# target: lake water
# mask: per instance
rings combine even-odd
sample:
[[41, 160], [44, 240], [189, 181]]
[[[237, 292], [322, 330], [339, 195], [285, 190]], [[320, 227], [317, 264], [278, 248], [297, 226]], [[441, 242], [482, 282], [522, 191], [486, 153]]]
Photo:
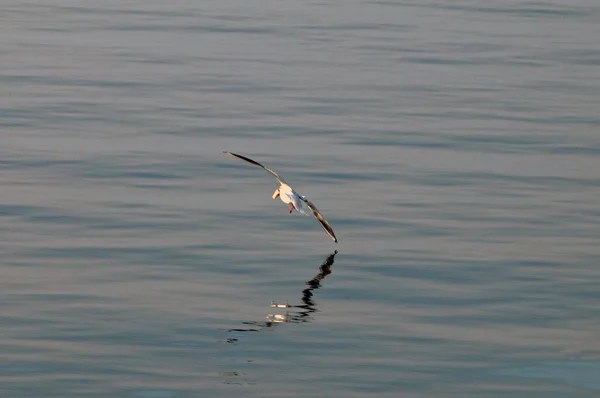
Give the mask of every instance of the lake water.
[[[600, 4], [597, 0], [553, 1], [241, 1], [3, 1], [0, 6], [0, 301], [0, 397], [124, 397], [163, 398], [196, 397], [598, 397], [600, 387]], [[222, 150], [244, 154], [272, 168], [319, 207], [340, 239], [335, 245], [312, 218], [293, 213], [270, 196], [278, 183], [261, 169], [223, 155]]]

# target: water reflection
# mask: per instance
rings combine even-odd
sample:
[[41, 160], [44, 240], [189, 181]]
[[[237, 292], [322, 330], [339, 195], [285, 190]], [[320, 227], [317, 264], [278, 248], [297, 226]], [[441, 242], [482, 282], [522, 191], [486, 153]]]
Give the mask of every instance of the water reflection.
[[312, 314], [318, 311], [315, 304], [312, 300], [313, 290], [320, 288], [321, 281], [328, 275], [331, 274], [331, 267], [338, 252], [336, 249], [332, 254], [328, 255], [325, 260], [319, 268], [319, 273], [313, 278], [306, 283], [307, 288], [302, 291], [302, 296], [301, 300], [303, 304], [295, 305], [283, 304], [279, 304], [275, 302], [270, 303], [272, 308], [285, 308], [286, 310], [285, 314], [270, 314], [266, 317], [273, 322], [281, 323], [282, 322], [289, 322], [296, 323], [309, 322], [313, 319]]
[[[317, 275], [305, 283], [306, 288], [302, 290], [301, 304], [293, 305], [288, 302], [284, 304], [271, 301], [271, 308], [280, 308], [285, 309], [285, 313], [271, 313], [267, 315], [267, 321], [253, 321], [241, 322], [245, 327], [231, 328], [227, 332], [257, 332], [265, 328], [272, 328], [281, 323], [298, 323], [311, 322], [313, 318], [313, 314], [318, 312], [317, 305], [312, 299], [313, 295], [313, 291], [321, 287], [321, 282], [324, 278], [332, 273], [331, 268], [338, 251], [336, 250], [328, 255], [324, 261], [319, 267], [319, 271]], [[238, 338], [228, 338], [226, 342], [231, 343], [237, 342]]]

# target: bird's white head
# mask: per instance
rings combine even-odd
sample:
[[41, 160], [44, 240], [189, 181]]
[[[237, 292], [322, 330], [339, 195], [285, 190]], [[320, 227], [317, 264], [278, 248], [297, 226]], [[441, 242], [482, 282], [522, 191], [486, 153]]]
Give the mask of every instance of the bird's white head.
[[272, 197], [273, 199], [277, 199], [280, 195], [280, 188], [277, 188], [274, 192]]

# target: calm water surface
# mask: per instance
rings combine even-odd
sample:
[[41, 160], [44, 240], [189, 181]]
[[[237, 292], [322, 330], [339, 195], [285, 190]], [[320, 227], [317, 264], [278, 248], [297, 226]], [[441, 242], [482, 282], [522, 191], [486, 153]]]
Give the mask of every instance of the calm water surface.
[[[263, 1], [19, 1], [0, 2], [0, 191], [0, 397], [43, 397], [433, 397], [596, 397], [600, 392], [600, 112], [600, 4], [594, 0], [524, 2], [520, 1]], [[245, 154], [275, 169], [300, 192], [311, 198], [330, 221], [341, 243], [335, 245], [311, 218], [288, 214], [284, 204], [269, 199], [277, 184], [266, 172], [221, 154], [222, 149]]]

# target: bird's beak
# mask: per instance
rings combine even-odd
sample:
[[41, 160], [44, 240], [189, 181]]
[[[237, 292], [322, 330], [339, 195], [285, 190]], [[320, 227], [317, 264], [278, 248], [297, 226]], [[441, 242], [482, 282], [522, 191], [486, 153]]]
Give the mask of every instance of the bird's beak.
[[274, 199], [278, 198], [280, 195], [280, 190], [278, 189], [276, 190], [275, 191], [272, 197]]

